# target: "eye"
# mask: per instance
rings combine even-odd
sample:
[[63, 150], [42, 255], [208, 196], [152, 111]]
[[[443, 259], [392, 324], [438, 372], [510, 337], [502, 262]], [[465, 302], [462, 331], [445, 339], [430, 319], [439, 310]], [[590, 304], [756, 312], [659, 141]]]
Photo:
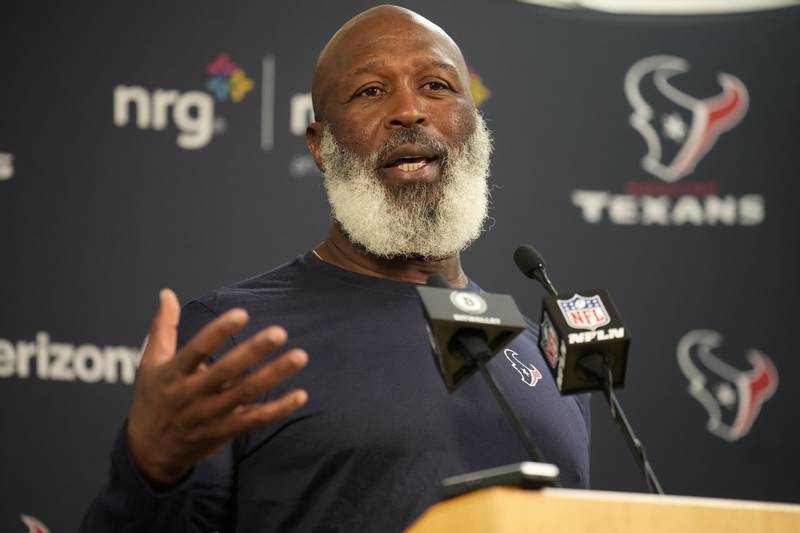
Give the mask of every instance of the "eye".
[[358, 97], [374, 98], [381, 95], [385, 91], [381, 88], [376, 86], [371, 86], [363, 89], [357, 92], [355, 96]]
[[449, 86], [442, 82], [438, 81], [431, 81], [424, 84], [423, 87], [427, 89], [433, 91], [437, 91], [448, 90]]

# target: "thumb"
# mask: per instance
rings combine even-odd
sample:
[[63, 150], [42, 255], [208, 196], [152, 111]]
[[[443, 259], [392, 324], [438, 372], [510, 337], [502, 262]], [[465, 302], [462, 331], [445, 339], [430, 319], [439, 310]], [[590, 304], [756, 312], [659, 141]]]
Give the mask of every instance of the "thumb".
[[180, 304], [174, 292], [169, 289], [162, 289], [159, 294], [160, 305], [151, 325], [147, 343], [142, 356], [141, 365], [160, 364], [172, 358], [176, 350], [177, 338], [177, 329], [180, 318]]

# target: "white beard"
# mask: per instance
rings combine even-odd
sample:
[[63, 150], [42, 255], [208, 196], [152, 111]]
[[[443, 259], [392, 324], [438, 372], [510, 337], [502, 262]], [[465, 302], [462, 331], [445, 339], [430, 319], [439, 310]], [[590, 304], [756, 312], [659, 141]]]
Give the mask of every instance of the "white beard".
[[[487, 216], [489, 199], [488, 184], [489, 166], [492, 149], [491, 135], [480, 113], [476, 111], [475, 130], [462, 145], [452, 148], [427, 137], [422, 130], [405, 130], [403, 134], [389, 139], [378, 153], [364, 160], [336, 141], [328, 124], [324, 125], [320, 147], [325, 186], [333, 217], [350, 240], [374, 255], [386, 258], [405, 257], [436, 259], [451, 256], [467, 248], [480, 234]], [[418, 143], [427, 145], [445, 155], [440, 159], [441, 179], [435, 183], [413, 183], [401, 185], [390, 191], [382, 184], [377, 165], [380, 152], [408, 141], [409, 134]]]

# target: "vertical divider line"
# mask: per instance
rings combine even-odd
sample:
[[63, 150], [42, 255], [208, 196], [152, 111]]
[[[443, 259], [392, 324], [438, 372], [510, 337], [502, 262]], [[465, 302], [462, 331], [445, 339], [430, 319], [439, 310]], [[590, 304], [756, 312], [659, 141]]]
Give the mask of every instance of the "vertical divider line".
[[274, 55], [263, 56], [262, 63], [262, 79], [261, 102], [261, 149], [264, 151], [270, 151], [274, 145], [274, 114], [275, 92], [275, 72], [276, 68]]

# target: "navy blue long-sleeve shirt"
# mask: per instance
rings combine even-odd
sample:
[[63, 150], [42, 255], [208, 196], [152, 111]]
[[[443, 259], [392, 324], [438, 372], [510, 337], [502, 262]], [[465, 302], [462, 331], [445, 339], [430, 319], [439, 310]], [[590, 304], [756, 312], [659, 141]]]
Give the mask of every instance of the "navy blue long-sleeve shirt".
[[[309, 403], [283, 421], [244, 434], [215, 456], [198, 464], [183, 481], [166, 491], [155, 491], [135, 467], [122, 431], [113, 450], [110, 482], [88, 510], [81, 531], [207, 531], [244, 532], [337, 531], [382, 532], [401, 531], [439, 499], [438, 484], [443, 477], [526, 460], [527, 455], [484, 382], [474, 377], [450, 395], [434, 365], [419, 301], [413, 284], [364, 276], [324, 263], [309, 253], [275, 270], [218, 291], [187, 305], [182, 313], [178, 344], [185, 342], [210, 320], [231, 307], [244, 307], [252, 317], [249, 325], [228, 342], [227, 349], [269, 324], [281, 324], [289, 333], [288, 347], [300, 346], [310, 354], [308, 367], [260, 399], [269, 400], [297, 387], [309, 391]], [[537, 348], [537, 329], [532, 325], [489, 364], [547, 461], [558, 464], [565, 487], [588, 487], [589, 470], [589, 408], [586, 396], [560, 396]], [[523, 376], [525, 366], [531, 375]]]

